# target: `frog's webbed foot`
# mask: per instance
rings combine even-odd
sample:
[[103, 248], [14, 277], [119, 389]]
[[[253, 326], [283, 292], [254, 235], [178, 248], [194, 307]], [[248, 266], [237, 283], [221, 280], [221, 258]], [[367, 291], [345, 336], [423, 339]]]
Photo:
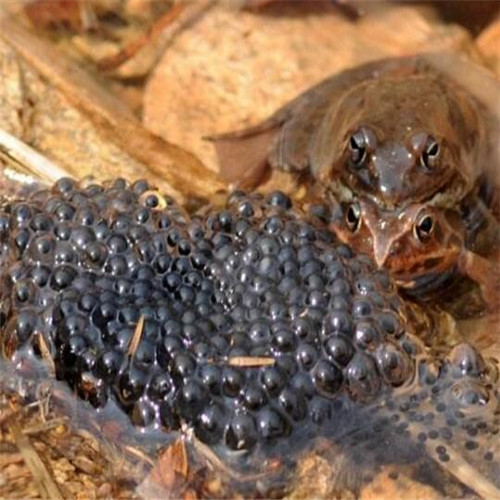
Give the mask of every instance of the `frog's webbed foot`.
[[479, 284], [483, 298], [487, 306], [489, 312], [493, 313], [498, 312], [500, 305], [500, 266], [498, 260], [490, 260], [483, 257], [468, 250], [464, 250], [459, 257], [458, 264], [460, 272]]

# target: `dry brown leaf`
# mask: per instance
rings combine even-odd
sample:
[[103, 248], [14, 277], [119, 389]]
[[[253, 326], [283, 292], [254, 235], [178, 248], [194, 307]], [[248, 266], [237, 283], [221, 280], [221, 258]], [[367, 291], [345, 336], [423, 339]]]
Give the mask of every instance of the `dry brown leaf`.
[[378, 4], [364, 17], [354, 24], [334, 6], [324, 2], [294, 5], [283, 3], [270, 5], [258, 13], [242, 12], [224, 5], [215, 8], [191, 27], [180, 34], [169, 46], [148, 83], [144, 97], [144, 123], [151, 130], [180, 144], [189, 144], [192, 150], [212, 169], [217, 170], [217, 163], [212, 144], [205, 141], [201, 137], [245, 127], [258, 122], [316, 82], [341, 70], [380, 57], [401, 55], [427, 50], [474, 50], [470, 36], [463, 28], [438, 22], [431, 7]]

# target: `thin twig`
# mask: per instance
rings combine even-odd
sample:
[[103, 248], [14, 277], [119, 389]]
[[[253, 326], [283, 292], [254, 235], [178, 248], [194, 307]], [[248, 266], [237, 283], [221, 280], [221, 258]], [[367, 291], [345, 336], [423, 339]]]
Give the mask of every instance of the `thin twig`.
[[0, 129], [0, 153], [7, 158], [7, 160], [11, 161], [34, 176], [46, 181], [53, 182], [63, 177], [67, 177], [68, 173], [62, 168], [39, 153], [32, 148], [4, 130]]
[[241, 367], [245, 368], [246, 367], [250, 368], [254, 367], [271, 366], [275, 365], [275, 359], [270, 357], [263, 357], [241, 356], [235, 356], [231, 357], [223, 358], [220, 360], [213, 359], [208, 361], [215, 364], [227, 364], [228, 366]]
[[142, 314], [139, 318], [132, 337], [127, 351], [127, 355], [129, 358], [133, 358], [142, 337], [144, 329], [144, 324], [145, 318]]

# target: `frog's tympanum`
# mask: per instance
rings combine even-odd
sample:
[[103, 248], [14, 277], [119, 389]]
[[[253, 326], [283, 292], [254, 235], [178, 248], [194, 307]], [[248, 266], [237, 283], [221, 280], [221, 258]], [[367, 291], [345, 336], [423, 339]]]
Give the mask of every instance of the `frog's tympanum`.
[[327, 225], [307, 216], [282, 193], [249, 196], [234, 192], [224, 208], [189, 217], [172, 201], [151, 190], [147, 183], [141, 180], [130, 186], [121, 180], [105, 185], [83, 185], [63, 178], [51, 189], [35, 193], [31, 198], [7, 201], [0, 208], [0, 343], [3, 356], [21, 368], [51, 358], [57, 376], [94, 407], [119, 406], [145, 434], [152, 430], [158, 444], [158, 430], [188, 430], [232, 467], [266, 470], [267, 460], [291, 461], [318, 436], [334, 441], [361, 479], [387, 464], [439, 462], [447, 478], [457, 477], [456, 492], [492, 497], [500, 495], [498, 366], [467, 344], [459, 344], [447, 355], [439, 355], [423, 343], [419, 335], [432, 324], [419, 308], [403, 300], [388, 273], [377, 268], [369, 257], [356, 253], [337, 240]]
[[[416, 266], [435, 274], [455, 265], [454, 257], [474, 249], [470, 244], [487, 219], [482, 212], [494, 206], [499, 182], [498, 109], [499, 90], [479, 68], [454, 55], [422, 55], [414, 57], [377, 61], [346, 71], [323, 82], [300, 96], [260, 125], [243, 131], [216, 137], [215, 142], [221, 163], [221, 171], [230, 180], [244, 186], [255, 184], [267, 167], [286, 170], [309, 178], [315, 192], [345, 204], [347, 226], [355, 227], [349, 221], [356, 207], [360, 198], [376, 206], [370, 211], [365, 229], [370, 233], [371, 247], [358, 234], [348, 239], [352, 245], [360, 241], [363, 249], [374, 255], [378, 263], [398, 270], [399, 276], [415, 276]], [[450, 241], [439, 241], [440, 231], [432, 231], [441, 223], [434, 218], [449, 219], [448, 209], [454, 210], [463, 220], [458, 222], [464, 235], [448, 255], [443, 255]], [[419, 224], [415, 218], [427, 205], [430, 211], [426, 218], [422, 214], [422, 232], [433, 232], [433, 245], [418, 245], [419, 237], [412, 239]], [[379, 221], [373, 219], [373, 210], [378, 210]], [[400, 248], [404, 241], [410, 246], [406, 249]], [[473, 256], [467, 256], [466, 261], [472, 264]], [[482, 86], [475, 93], [472, 85]], [[406, 262], [412, 269], [402, 269]], [[436, 251], [442, 254], [436, 261]], [[409, 232], [403, 237], [403, 228]]]

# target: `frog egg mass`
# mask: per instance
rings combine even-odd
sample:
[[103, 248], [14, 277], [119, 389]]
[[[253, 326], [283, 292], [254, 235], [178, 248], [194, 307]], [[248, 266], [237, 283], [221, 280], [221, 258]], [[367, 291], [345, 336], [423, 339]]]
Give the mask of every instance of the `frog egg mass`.
[[145, 181], [85, 185], [63, 178], [50, 189], [36, 193], [31, 199], [5, 202], [0, 210], [0, 338], [3, 355], [14, 361], [20, 357], [43, 358], [41, 343], [54, 362], [56, 376], [97, 409], [114, 401], [137, 427], [176, 430], [186, 424], [198, 439], [222, 453], [270, 453], [322, 434], [354, 447], [375, 442], [377, 433], [389, 428], [398, 436], [410, 436], [418, 447], [435, 440], [441, 462], [454, 460], [448, 446], [463, 446], [470, 456], [490, 457], [488, 470], [498, 466], [488, 441], [499, 432], [496, 372], [472, 347], [462, 343], [444, 359], [433, 360], [417, 336], [418, 324], [387, 273], [377, 270], [371, 260], [339, 243], [323, 224], [298, 209], [281, 191], [265, 196], [233, 192], [223, 208], [188, 216], [173, 201], [152, 190]]

